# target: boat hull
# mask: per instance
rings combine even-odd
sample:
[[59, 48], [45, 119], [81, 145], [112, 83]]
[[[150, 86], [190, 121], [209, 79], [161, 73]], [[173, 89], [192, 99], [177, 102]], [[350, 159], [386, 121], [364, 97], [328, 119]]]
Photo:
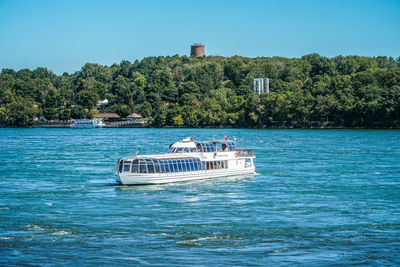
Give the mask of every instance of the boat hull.
[[160, 184], [180, 182], [207, 179], [225, 177], [245, 175], [250, 175], [255, 174], [255, 168], [247, 168], [240, 170], [237, 169], [229, 171], [228, 170], [214, 171], [197, 171], [193, 172], [171, 173], [161, 173], [141, 175], [139, 174], [127, 174], [121, 173], [117, 175], [116, 179], [117, 183], [124, 185], [141, 185]]

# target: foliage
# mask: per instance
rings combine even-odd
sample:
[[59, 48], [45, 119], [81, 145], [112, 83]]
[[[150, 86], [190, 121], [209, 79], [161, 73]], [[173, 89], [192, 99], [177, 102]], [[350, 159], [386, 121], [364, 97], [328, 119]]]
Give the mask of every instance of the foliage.
[[0, 107], [0, 119], [1, 123], [8, 125], [20, 126], [24, 126], [33, 124], [34, 116], [36, 115], [36, 111], [34, 107], [33, 102], [29, 97], [25, 98], [9, 90], [4, 93], [3, 98], [4, 103], [2, 107]]
[[[133, 63], [125, 60], [118, 64], [107, 66], [90, 63], [85, 64], [82, 69], [71, 75], [66, 73], [59, 76], [44, 68], [38, 68], [32, 71], [27, 69], [16, 71], [4, 68], [0, 74], [0, 125], [26, 126], [32, 124], [35, 117], [42, 115], [49, 119], [76, 119], [95, 116], [97, 101], [107, 98], [110, 104], [106, 111], [116, 113], [123, 117], [135, 112], [140, 113], [150, 125], [160, 127], [168, 125], [190, 127], [219, 126], [240, 127], [324, 127], [328, 126], [341, 127], [400, 127], [400, 58], [380, 57], [339, 56], [332, 58], [327, 58], [314, 53], [300, 58], [248, 58], [237, 56], [228, 58], [214, 57], [190, 58], [186, 56], [148, 57]], [[270, 77], [270, 93], [259, 96], [252, 92], [253, 78]]]

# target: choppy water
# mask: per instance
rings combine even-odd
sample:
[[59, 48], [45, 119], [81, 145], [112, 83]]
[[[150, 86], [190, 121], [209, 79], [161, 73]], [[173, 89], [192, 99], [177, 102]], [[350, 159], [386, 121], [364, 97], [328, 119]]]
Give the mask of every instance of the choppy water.
[[[307, 265], [336, 264], [361, 264], [400, 265], [400, 131], [331, 130], [149, 129], [98, 129], [94, 130], [64, 129], [0, 129], [0, 265], [15, 264], [64, 265], [127, 264], [156, 266], [181, 265], [245, 265], [296, 264]], [[245, 178], [229, 178], [154, 186], [115, 186], [113, 172], [117, 158], [134, 154], [138, 149], [141, 154], [165, 152], [169, 144], [192, 133], [199, 139], [207, 139], [225, 134], [238, 137], [238, 146], [257, 149], [256, 169], [259, 175]]]

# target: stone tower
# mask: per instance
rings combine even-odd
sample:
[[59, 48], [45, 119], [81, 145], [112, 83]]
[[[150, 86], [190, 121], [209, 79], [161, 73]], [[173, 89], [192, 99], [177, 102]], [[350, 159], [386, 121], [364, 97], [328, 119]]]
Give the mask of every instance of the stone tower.
[[191, 52], [190, 56], [197, 57], [201, 57], [205, 56], [205, 49], [203, 44], [194, 44], [192, 45], [191, 46]]

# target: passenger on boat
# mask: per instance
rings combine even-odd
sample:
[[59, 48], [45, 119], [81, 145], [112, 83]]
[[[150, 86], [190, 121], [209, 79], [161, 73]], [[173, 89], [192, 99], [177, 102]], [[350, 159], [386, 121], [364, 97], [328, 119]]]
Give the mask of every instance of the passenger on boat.
[[222, 144], [222, 151], [224, 152], [229, 151], [227, 149], [227, 145], [226, 144]]

